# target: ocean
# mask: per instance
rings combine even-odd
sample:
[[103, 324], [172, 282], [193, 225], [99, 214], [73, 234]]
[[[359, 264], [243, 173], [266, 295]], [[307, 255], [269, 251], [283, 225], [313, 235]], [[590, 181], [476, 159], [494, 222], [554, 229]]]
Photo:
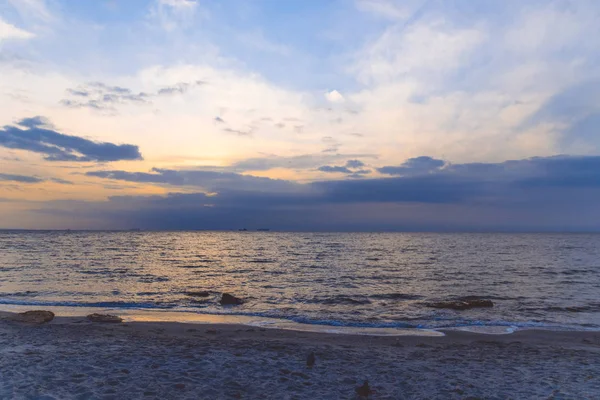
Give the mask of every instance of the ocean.
[[[276, 318], [306, 324], [359, 327], [406, 328], [498, 327], [591, 330], [600, 329], [600, 234], [416, 233], [319, 233], [194, 231], [190, 232], [0, 231], [0, 308], [21, 305], [37, 308], [55, 306], [108, 308], [118, 310], [157, 310]], [[459, 310], [431, 308], [430, 303], [459, 299], [468, 296], [492, 300], [494, 307]], [[218, 301], [222, 293], [229, 293], [246, 300], [243, 305], [222, 307]], [[208, 297], [189, 296], [188, 292], [209, 291]]]

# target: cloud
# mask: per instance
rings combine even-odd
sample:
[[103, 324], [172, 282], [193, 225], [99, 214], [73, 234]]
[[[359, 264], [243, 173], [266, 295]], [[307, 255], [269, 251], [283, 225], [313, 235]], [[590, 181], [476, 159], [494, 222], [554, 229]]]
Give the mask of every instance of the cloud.
[[344, 97], [341, 93], [336, 90], [332, 90], [325, 93], [325, 97], [329, 102], [336, 103], [341, 103], [345, 101]]
[[365, 165], [362, 161], [358, 160], [348, 160], [346, 163], [346, 167], [351, 168], [359, 168], [364, 166]]
[[0, 181], [12, 181], [22, 183], [38, 183], [43, 181], [43, 179], [37, 177], [20, 175], [8, 174], [0, 173]]
[[322, 172], [335, 173], [351, 173], [352, 171], [345, 167], [341, 166], [322, 166], [317, 169]]
[[30, 18], [37, 22], [48, 23], [56, 21], [56, 17], [52, 14], [48, 8], [45, 0], [8, 0], [9, 3], [15, 8], [22, 18], [30, 19]]
[[319, 167], [318, 170], [322, 172], [331, 173], [342, 173], [349, 174], [349, 178], [358, 178], [370, 173], [371, 171], [367, 169], [362, 169], [360, 168], [366, 165], [362, 161], [358, 160], [348, 160], [344, 166], [330, 166], [328, 165]]
[[35, 176], [29, 176], [12, 174], [8, 174], [0, 173], [0, 181], [11, 181], [21, 183], [38, 183], [42, 182], [49, 181], [61, 184], [67, 184], [71, 185], [73, 182], [59, 178], [50, 178], [46, 179]]
[[361, 11], [367, 12], [379, 17], [392, 20], [401, 20], [407, 18], [416, 7], [426, 2], [422, 0], [417, 1], [411, 0], [396, 1], [392, 0], [357, 0], [356, 3], [357, 8]]
[[305, 154], [294, 156], [270, 156], [251, 158], [239, 161], [231, 165], [232, 170], [241, 171], [265, 171], [278, 168], [285, 168], [298, 170], [318, 168], [324, 164], [346, 160], [349, 158], [356, 157], [376, 159], [378, 157], [373, 154], [323, 154]]
[[70, 185], [74, 185], [74, 182], [67, 180], [59, 178], [50, 178], [49, 180], [56, 183], [61, 184]]
[[59, 101], [63, 106], [71, 108], [88, 108], [100, 111], [108, 111], [115, 114], [118, 106], [131, 104], [138, 105], [147, 105], [152, 104], [152, 99], [161, 96], [168, 96], [184, 94], [194, 87], [204, 85], [205, 81], [197, 80], [193, 82], [180, 82], [176, 84], [159, 88], [154, 92], [135, 92], [128, 88], [108, 85], [102, 82], [93, 82], [82, 85], [76, 88], [69, 88], [65, 91], [72, 97]]
[[194, 0], [158, 0], [158, 4], [184, 10], [194, 9], [199, 4]]
[[19, 40], [30, 39], [36, 36], [33, 33], [26, 31], [4, 21], [0, 17], [0, 43], [6, 40]]
[[378, 230], [383, 229], [448, 230], [493, 229], [511, 230], [528, 229], [600, 229], [600, 224], [589, 216], [600, 216], [597, 205], [600, 200], [600, 156], [558, 156], [507, 161], [499, 163], [477, 163], [455, 164], [445, 162], [446, 167], [424, 174], [386, 178], [324, 181], [302, 184], [218, 172], [156, 169], [149, 173], [132, 173], [121, 171], [98, 171], [88, 174], [98, 177], [139, 182], [156, 182], [173, 186], [192, 186], [218, 188], [218, 193], [172, 193], [166, 196], [120, 196], [110, 198], [108, 202], [72, 203], [61, 208], [60, 204], [48, 205], [41, 211], [49, 215], [96, 216], [104, 221], [112, 221], [115, 226], [125, 225], [154, 229], [236, 229], [242, 226], [267, 226], [278, 229], [315, 230], [329, 229]]
[[244, 130], [246, 131], [235, 129], [229, 128], [225, 128], [224, 127], [223, 132], [234, 134], [238, 136], [252, 136], [252, 129]]
[[64, 106], [71, 108], [88, 108], [100, 111], [105, 111], [116, 112], [117, 105], [130, 104], [149, 104], [149, 94], [143, 92], [135, 93], [130, 89], [118, 86], [111, 86], [101, 82], [92, 82], [85, 85], [82, 85], [75, 89], [68, 88], [67, 93], [72, 97], [69, 99], [64, 99], [59, 102]]
[[422, 157], [411, 158], [399, 166], [385, 166], [377, 169], [378, 172], [389, 175], [406, 175], [425, 174], [439, 169], [444, 166], [445, 162], [442, 160], [435, 159], [427, 156], [420, 156]]
[[185, 29], [190, 27], [195, 16], [200, 11], [205, 11], [200, 9], [197, 1], [193, 0], [156, 0], [150, 9], [149, 16], [148, 14], [150, 20], [157, 23], [164, 30], [168, 32], [177, 30], [178, 29]]
[[298, 185], [287, 181], [246, 175], [230, 172], [224, 172], [205, 170], [178, 170], [154, 168], [149, 172], [131, 172], [115, 170], [101, 171], [91, 171], [86, 173], [87, 176], [132, 182], [163, 184], [173, 186], [183, 186], [199, 187], [209, 191], [217, 191], [234, 189], [238, 190], [267, 191], [287, 191], [294, 190]]
[[141, 160], [142, 156], [137, 146], [128, 144], [119, 145], [106, 142], [97, 142], [79, 137], [57, 132], [47, 119], [39, 116], [18, 121], [16, 126], [6, 125], [0, 129], [0, 147], [23, 150], [43, 154], [46, 161], [77, 161], [81, 162], [96, 161], [103, 162], [125, 160]]
[[[399, 168], [403, 168], [398, 177], [365, 179], [358, 181], [351, 180], [319, 181], [305, 184], [228, 172], [204, 170], [178, 170], [154, 168], [151, 172], [103, 171], [90, 171], [86, 175], [101, 178], [133, 182], [165, 184], [172, 186], [192, 186], [225, 193], [260, 193], [277, 199], [276, 193], [309, 193], [316, 202], [355, 202], [359, 201], [388, 202], [437, 202], [476, 201], [498, 190], [505, 191], [504, 196], [511, 197], [511, 190], [526, 187], [549, 187], [558, 188], [566, 186], [581, 188], [600, 187], [600, 156], [569, 156], [541, 157], [519, 160], [511, 160], [500, 163], [476, 163], [454, 164], [423, 156], [407, 160]], [[318, 169], [322, 171], [363, 174], [365, 170], [353, 168], [325, 166]]]
[[186, 93], [190, 89], [195, 86], [200, 86], [206, 84], [206, 82], [199, 80], [191, 83], [185, 82], [180, 82], [172, 86], [163, 87], [158, 90], [157, 95], [163, 95], [182, 94]]

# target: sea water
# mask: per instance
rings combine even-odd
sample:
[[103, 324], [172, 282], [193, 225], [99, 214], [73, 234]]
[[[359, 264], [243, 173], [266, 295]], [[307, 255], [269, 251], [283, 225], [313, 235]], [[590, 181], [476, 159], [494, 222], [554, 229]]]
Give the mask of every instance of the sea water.
[[[182, 318], [190, 313], [271, 318], [298, 323], [333, 327], [406, 328], [504, 327], [508, 329], [532, 327], [554, 329], [600, 329], [600, 235], [594, 234], [323, 233], [254, 232], [195, 232], [0, 231], [0, 307], [29, 306], [37, 308], [57, 306], [110, 308], [123, 311], [142, 310], [181, 312]], [[458, 299], [467, 295], [491, 300], [495, 307], [464, 310], [430, 308], [432, 302]], [[223, 292], [245, 299], [245, 304], [237, 306], [221, 306], [218, 301]], [[189, 296], [189, 292], [208, 291], [208, 297]]]

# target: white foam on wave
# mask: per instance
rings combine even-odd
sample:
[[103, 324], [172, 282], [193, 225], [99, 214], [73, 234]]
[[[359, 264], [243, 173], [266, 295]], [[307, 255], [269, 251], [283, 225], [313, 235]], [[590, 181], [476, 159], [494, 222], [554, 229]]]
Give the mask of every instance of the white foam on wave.
[[446, 330], [463, 331], [468, 332], [484, 334], [500, 335], [507, 334], [511, 334], [520, 329], [516, 326], [495, 326], [491, 325], [489, 326], [468, 326], [449, 328], [444, 329]]

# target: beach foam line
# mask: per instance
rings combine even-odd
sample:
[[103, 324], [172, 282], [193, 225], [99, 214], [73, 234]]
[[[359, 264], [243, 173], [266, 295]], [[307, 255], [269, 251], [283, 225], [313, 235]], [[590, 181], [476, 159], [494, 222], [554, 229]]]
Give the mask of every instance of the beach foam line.
[[289, 329], [307, 331], [336, 333], [377, 331], [382, 334], [387, 330], [397, 333], [402, 330], [410, 332], [457, 330], [477, 333], [500, 334], [512, 333], [518, 330], [537, 329], [560, 331], [598, 331], [600, 328], [551, 324], [542, 322], [504, 321], [500, 320], [490, 321], [455, 319], [435, 320], [435, 325], [415, 324], [400, 321], [386, 322], [370, 322], [316, 319], [297, 315], [282, 315], [276, 312], [262, 312], [240, 311], [234, 308], [225, 307], [222, 311], [203, 308], [185, 307], [167, 303], [162, 304], [130, 302], [90, 302], [86, 303], [65, 301], [42, 301], [0, 298], [0, 310], [10, 311], [16, 307], [24, 311], [34, 308], [51, 310], [61, 309], [57, 314], [68, 316], [79, 316], [95, 312], [111, 313], [131, 318], [132, 322], [141, 316], [153, 315], [156, 322], [162, 321], [165, 316], [170, 315], [168, 321], [173, 322], [222, 323], [236, 323], [257, 326], [261, 324], [268, 328]]

